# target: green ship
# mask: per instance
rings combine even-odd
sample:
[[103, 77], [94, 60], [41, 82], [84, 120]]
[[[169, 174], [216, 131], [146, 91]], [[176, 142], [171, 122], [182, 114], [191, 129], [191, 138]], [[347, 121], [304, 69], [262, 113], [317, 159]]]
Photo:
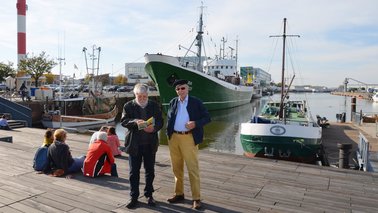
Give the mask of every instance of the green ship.
[[[243, 78], [237, 70], [237, 57], [225, 57], [224, 52], [214, 59], [210, 59], [202, 56], [203, 36], [203, 23], [202, 19], [203, 9], [202, 5], [199, 21], [199, 25], [196, 37], [192, 44], [197, 47], [196, 57], [189, 57], [186, 55], [182, 57], [176, 57], [159, 54], [146, 54], [145, 57], [146, 64], [145, 69], [155, 83], [158, 90], [163, 108], [167, 110], [170, 100], [177, 95], [172, 85], [175, 80], [180, 79], [187, 79], [191, 88], [190, 95], [194, 96], [202, 100], [206, 108], [211, 111], [230, 108], [250, 103], [254, 93], [254, 89], [250, 76], [244, 76]], [[225, 42], [223, 39], [223, 52]], [[193, 52], [188, 48], [188, 52]]]

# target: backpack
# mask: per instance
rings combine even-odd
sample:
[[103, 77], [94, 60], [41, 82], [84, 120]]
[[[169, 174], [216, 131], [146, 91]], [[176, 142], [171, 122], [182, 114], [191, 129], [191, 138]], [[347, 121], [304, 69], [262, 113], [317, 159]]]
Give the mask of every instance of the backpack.
[[33, 167], [35, 171], [44, 171], [47, 166], [48, 162], [47, 154], [48, 149], [49, 148], [45, 146], [38, 148], [38, 149], [35, 154], [33, 162]]

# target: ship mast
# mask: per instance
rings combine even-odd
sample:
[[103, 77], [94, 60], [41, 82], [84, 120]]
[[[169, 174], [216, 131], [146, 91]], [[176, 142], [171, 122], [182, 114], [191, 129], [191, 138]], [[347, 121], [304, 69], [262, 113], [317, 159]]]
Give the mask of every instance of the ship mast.
[[[96, 75], [98, 78], [99, 70], [99, 63], [100, 57], [101, 47], [96, 47], [98, 46], [94, 45], [92, 47], [92, 54], [89, 54], [89, 56], [92, 61], [92, 68], [88, 68], [87, 56], [87, 48], [85, 47], [84, 46], [82, 51], [83, 51], [85, 58], [87, 73], [89, 73], [88, 70], [91, 70], [92, 72], [91, 76], [92, 80], [92, 92], [94, 95], [97, 89], [97, 80], [95, 83], [95, 70], [97, 71], [97, 75]], [[97, 67], [95, 67], [95, 62], [97, 59]], [[94, 52], [97, 52], [97, 56], [96, 58], [96, 53]]]
[[282, 37], [283, 39], [282, 65], [281, 82], [281, 96], [280, 105], [279, 118], [282, 119], [283, 117], [283, 111], [284, 96], [285, 82], [284, 78], [285, 72], [285, 57], [286, 41], [286, 37], [301, 37], [298, 35], [286, 35], [286, 23], [287, 19], [285, 17], [284, 19], [284, 26], [283, 33], [282, 35], [278, 35], [270, 36], [271, 37]]
[[197, 69], [198, 71], [202, 71], [202, 57], [201, 53], [202, 51], [203, 29], [203, 10], [204, 6], [203, 5], [203, 1], [202, 4], [200, 8], [200, 13], [199, 24], [197, 32], [196, 41], [197, 39], [196, 47], [197, 45], [197, 52], [198, 62]]

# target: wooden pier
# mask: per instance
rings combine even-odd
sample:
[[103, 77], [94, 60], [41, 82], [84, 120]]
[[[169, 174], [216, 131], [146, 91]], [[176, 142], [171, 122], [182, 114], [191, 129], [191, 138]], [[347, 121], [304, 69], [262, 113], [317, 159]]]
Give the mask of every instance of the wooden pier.
[[358, 99], [372, 100], [372, 95], [373, 95], [372, 93], [364, 92], [331, 92], [332, 95], [344, 96], [351, 97], [360, 98]]
[[[200, 155], [201, 185], [203, 208], [200, 212], [350, 212], [378, 212], [378, 174], [352, 170], [265, 159], [249, 159], [238, 155], [219, 153], [201, 150]], [[118, 170], [119, 178], [107, 177], [100, 177], [95, 179], [84, 177], [79, 173], [71, 179], [53, 177], [42, 174], [37, 174], [33, 171], [32, 164], [34, 154], [37, 148], [42, 142], [44, 130], [32, 128], [21, 128], [10, 131], [0, 131], [0, 137], [13, 137], [12, 143], [6, 142], [0, 142], [0, 212], [151, 212], [195, 212], [191, 207], [191, 196], [188, 178], [185, 173], [185, 202], [178, 204], [169, 204], [165, 200], [172, 195], [174, 178], [172, 174], [167, 146], [161, 145], [157, 154], [155, 186], [154, 196], [157, 201], [157, 207], [149, 207], [143, 197], [139, 199], [141, 203], [137, 209], [130, 210], [124, 207], [129, 197], [128, 164], [127, 155], [116, 159]], [[89, 135], [73, 134], [69, 133], [67, 141], [74, 156], [84, 155], [88, 147]], [[330, 143], [356, 134], [359, 130], [345, 124], [341, 125], [331, 125], [330, 129], [333, 133], [327, 136]], [[142, 174], [140, 190], [144, 188], [144, 174]]]

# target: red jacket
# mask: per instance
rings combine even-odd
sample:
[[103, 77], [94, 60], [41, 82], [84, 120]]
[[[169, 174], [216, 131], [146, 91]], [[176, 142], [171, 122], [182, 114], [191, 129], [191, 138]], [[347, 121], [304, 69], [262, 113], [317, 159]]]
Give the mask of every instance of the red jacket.
[[100, 175], [102, 175], [106, 173], [111, 173], [111, 165], [114, 164], [114, 158], [110, 147], [106, 142], [101, 140], [98, 140], [91, 144], [90, 144], [84, 163], [83, 168], [83, 172], [84, 176], [92, 177], [96, 177]]

